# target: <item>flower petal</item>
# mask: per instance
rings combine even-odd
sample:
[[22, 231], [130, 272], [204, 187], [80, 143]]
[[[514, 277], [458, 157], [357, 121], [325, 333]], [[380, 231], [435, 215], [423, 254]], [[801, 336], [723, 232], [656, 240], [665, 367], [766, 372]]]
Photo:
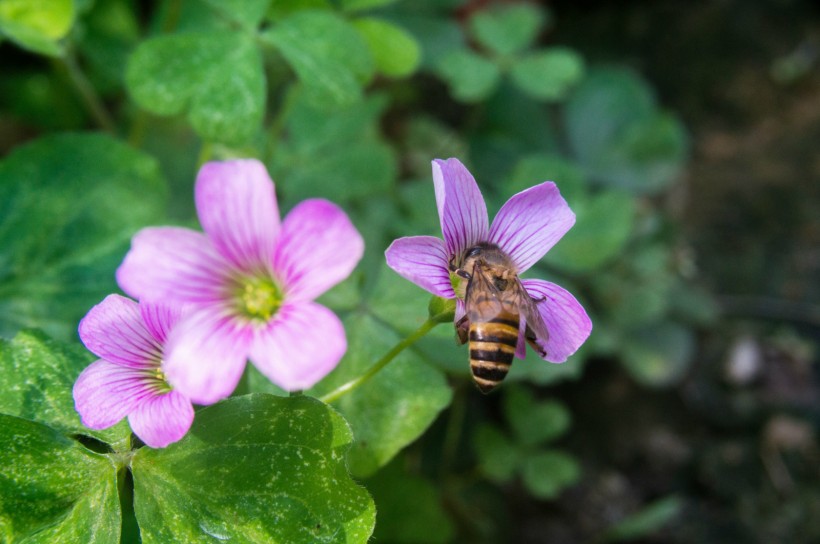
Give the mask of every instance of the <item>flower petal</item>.
[[448, 255], [448, 262], [450, 256], [458, 256], [465, 250], [479, 242], [487, 239], [489, 221], [485, 202], [473, 177], [458, 159], [450, 158], [445, 161], [438, 159], [433, 161], [433, 176], [436, 198], [442, 231]]
[[103, 360], [98, 360], [83, 370], [73, 387], [73, 395], [76, 409], [84, 425], [92, 429], [105, 429], [117, 423], [136, 408], [144, 399], [152, 394], [148, 382], [140, 371]]
[[545, 182], [512, 196], [504, 205], [494, 219], [490, 230], [489, 241], [497, 245], [512, 258], [518, 269], [518, 273], [522, 273], [543, 257], [550, 248], [571, 228], [575, 221], [575, 215], [561, 196], [556, 185], [552, 182]]
[[195, 200], [200, 223], [217, 250], [238, 269], [248, 272], [260, 270], [268, 270], [280, 227], [279, 214], [273, 183], [263, 164], [257, 160], [248, 159], [220, 162], [210, 162], [203, 165], [198, 174], [195, 189]]
[[141, 317], [147, 329], [153, 337], [160, 345], [164, 345], [171, 329], [181, 317], [183, 313], [183, 306], [179, 304], [174, 305], [157, 303], [153, 303], [146, 301], [139, 303], [139, 309]]
[[165, 351], [165, 361], [163, 367], [167, 380], [174, 388], [197, 404], [211, 404], [229, 396], [235, 388], [242, 374], [253, 335], [253, 328], [251, 324], [240, 321], [223, 308], [211, 307], [197, 310], [184, 316], [170, 333]]
[[288, 300], [312, 300], [337, 283], [348, 277], [363, 255], [364, 241], [343, 210], [331, 202], [320, 199], [310, 199], [302, 202], [290, 211], [284, 221], [274, 259], [274, 272], [284, 284]]
[[128, 295], [141, 300], [147, 300], [186, 303], [218, 300], [220, 291], [230, 270], [229, 264], [217, 253], [212, 244], [204, 234], [189, 229], [176, 227], [153, 227], [142, 229], [133, 237], [131, 248], [116, 273], [117, 283]]
[[444, 243], [441, 239], [429, 236], [403, 237], [394, 241], [385, 252], [387, 264], [400, 275], [435, 295], [446, 298], [454, 298], [455, 294], [451, 283], [449, 269], [449, 257]]
[[536, 342], [546, 351], [545, 359], [550, 362], [559, 363], [563, 362], [579, 348], [589, 336], [593, 324], [582, 306], [569, 292], [557, 285], [543, 280], [529, 279], [521, 281], [532, 298], [537, 301], [537, 308], [543, 319], [549, 333], [549, 339], [536, 338]]
[[97, 356], [110, 362], [135, 368], [155, 367], [161, 356], [161, 346], [153, 337], [143, 322], [137, 302], [116, 294], [112, 294], [90, 309], [79, 325], [79, 336], [86, 347]]
[[299, 302], [284, 305], [278, 312], [276, 318], [267, 328], [257, 331], [257, 336], [251, 349], [250, 358], [257, 368], [275, 384], [289, 391], [309, 388], [334, 369], [347, 349], [345, 332], [341, 322], [335, 314], [324, 306], [311, 302]]
[[161, 448], [181, 439], [189, 430], [194, 418], [194, 411], [191, 402], [183, 395], [177, 391], [173, 390], [164, 394], [145, 399], [137, 408], [128, 415], [129, 423], [133, 432], [147, 445], [154, 448]]

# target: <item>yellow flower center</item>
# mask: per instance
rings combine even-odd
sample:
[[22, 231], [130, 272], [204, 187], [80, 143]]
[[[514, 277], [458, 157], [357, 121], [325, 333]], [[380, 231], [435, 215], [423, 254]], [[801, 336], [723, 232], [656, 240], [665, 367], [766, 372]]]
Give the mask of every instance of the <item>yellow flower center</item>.
[[251, 277], [242, 279], [239, 285], [237, 295], [237, 300], [241, 312], [250, 319], [262, 321], [268, 321], [276, 312], [282, 304], [282, 295], [280, 290], [272, 279], [265, 277]]

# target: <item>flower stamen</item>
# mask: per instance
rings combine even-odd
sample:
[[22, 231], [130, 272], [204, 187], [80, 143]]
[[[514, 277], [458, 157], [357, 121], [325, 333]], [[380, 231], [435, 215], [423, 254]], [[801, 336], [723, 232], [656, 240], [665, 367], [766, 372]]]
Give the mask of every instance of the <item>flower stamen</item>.
[[281, 291], [271, 278], [261, 277], [244, 278], [238, 287], [237, 300], [240, 312], [251, 319], [266, 322], [276, 313], [282, 303], [282, 298]]

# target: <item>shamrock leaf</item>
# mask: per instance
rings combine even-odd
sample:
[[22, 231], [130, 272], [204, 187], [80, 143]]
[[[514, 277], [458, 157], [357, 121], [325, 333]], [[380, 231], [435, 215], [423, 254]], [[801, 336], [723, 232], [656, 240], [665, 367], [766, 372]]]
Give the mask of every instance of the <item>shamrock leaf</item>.
[[248, 140], [259, 128], [264, 113], [265, 83], [261, 56], [252, 39], [245, 34], [231, 31], [212, 31], [159, 36], [148, 40], [139, 45], [130, 58], [126, 71], [126, 84], [135, 101], [145, 109], [159, 115], [173, 115], [185, 113], [196, 132], [206, 140], [237, 144]]

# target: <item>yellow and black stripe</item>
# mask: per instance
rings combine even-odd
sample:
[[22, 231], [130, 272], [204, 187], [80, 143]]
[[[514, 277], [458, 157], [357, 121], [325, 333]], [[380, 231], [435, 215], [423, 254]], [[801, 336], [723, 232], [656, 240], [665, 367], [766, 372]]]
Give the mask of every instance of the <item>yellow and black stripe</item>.
[[486, 322], [474, 322], [470, 323], [469, 336], [470, 364], [474, 380], [480, 391], [487, 394], [498, 385], [506, 376], [509, 371], [514, 355], [518, 338], [519, 316], [504, 312]]

